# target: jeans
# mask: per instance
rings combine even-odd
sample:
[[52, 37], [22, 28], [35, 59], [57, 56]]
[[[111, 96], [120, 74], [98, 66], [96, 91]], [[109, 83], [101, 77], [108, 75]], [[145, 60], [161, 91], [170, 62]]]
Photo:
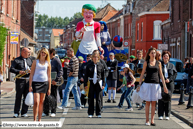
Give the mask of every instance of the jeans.
[[188, 77], [187, 82], [186, 89], [186, 93], [189, 93], [190, 92], [190, 88], [189, 90], [190, 86], [193, 86], [193, 79], [190, 77]]
[[126, 89], [123, 94], [121, 96], [120, 101], [118, 105], [120, 107], [122, 107], [124, 102], [124, 99], [126, 99], [128, 105], [128, 109], [129, 108], [133, 107], [131, 105], [130, 99], [131, 101], [131, 92], [133, 89], [133, 87], [127, 87], [127, 91]]
[[78, 77], [68, 77], [66, 87], [64, 91], [63, 101], [62, 102], [61, 106], [67, 107], [69, 96], [70, 91], [72, 90], [73, 96], [74, 94], [75, 105], [76, 107], [80, 107], [81, 105], [80, 98], [78, 93], [77, 86]]

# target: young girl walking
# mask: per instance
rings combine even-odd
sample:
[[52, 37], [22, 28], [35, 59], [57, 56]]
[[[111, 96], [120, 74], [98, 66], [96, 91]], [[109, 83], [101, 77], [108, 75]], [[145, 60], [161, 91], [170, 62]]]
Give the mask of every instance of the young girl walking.
[[126, 89], [122, 95], [120, 99], [120, 101], [118, 105], [119, 110], [121, 108], [122, 108], [124, 101], [124, 99], [126, 99], [128, 106], [129, 107], [124, 110], [129, 111], [133, 111], [133, 109], [130, 101], [131, 99], [131, 91], [133, 90], [134, 86], [134, 84], [136, 80], [133, 75], [132, 70], [130, 69], [128, 64], [124, 64], [123, 69], [123, 71], [121, 71], [121, 75], [125, 76], [123, 78], [123, 83], [121, 87], [116, 90], [120, 90], [120, 88], [126, 86]]

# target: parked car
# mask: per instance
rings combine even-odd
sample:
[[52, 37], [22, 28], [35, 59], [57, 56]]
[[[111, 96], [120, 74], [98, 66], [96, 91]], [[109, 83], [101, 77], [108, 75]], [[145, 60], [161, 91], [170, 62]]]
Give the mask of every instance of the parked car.
[[181, 60], [174, 58], [170, 58], [170, 63], [174, 64], [176, 68], [177, 72], [177, 76], [174, 83], [175, 83], [175, 90], [178, 91], [179, 91], [180, 87], [181, 84], [184, 83], [185, 88], [186, 86], [188, 74], [184, 72], [183, 63]]
[[56, 55], [57, 53], [60, 59], [65, 57], [66, 55], [66, 50], [64, 49], [57, 49], [56, 51]]

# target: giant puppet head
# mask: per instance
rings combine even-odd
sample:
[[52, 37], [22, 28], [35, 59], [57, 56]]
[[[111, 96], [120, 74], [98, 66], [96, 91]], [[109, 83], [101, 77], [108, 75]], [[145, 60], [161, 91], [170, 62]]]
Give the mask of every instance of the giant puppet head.
[[85, 4], [84, 6], [83, 4], [82, 11], [82, 15], [84, 18], [86, 22], [92, 22], [94, 17], [96, 16], [96, 10], [95, 6], [94, 6], [90, 4]]
[[121, 36], [117, 35], [115, 36], [114, 36], [113, 40], [113, 44], [116, 49], [120, 48], [122, 45], [123, 40]]

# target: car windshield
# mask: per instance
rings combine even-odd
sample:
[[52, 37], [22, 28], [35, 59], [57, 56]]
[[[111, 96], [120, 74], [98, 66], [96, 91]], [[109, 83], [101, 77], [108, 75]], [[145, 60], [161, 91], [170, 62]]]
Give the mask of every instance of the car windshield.
[[183, 64], [180, 62], [170, 61], [170, 63], [174, 64], [176, 68], [177, 72], [184, 72]]
[[57, 51], [57, 54], [65, 54], [67, 52], [65, 51]]

